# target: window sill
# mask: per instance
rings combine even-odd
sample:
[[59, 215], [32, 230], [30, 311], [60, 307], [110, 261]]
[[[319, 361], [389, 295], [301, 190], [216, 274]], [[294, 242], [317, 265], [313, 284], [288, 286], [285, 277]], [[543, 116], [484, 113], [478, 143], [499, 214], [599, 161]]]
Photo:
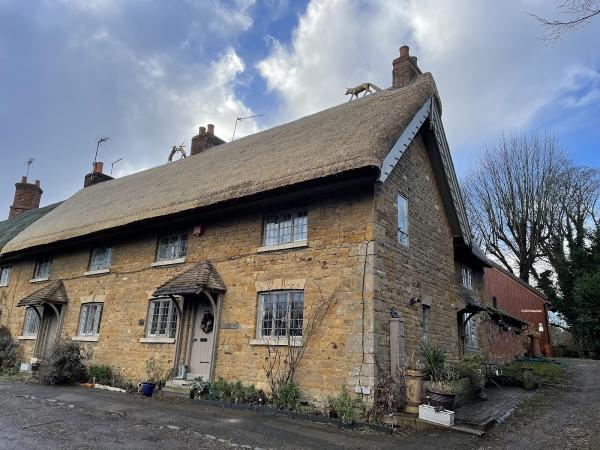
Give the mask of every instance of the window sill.
[[145, 337], [139, 339], [140, 344], [141, 343], [160, 344], [170, 344], [175, 343], [175, 338], [155, 337]]
[[257, 339], [250, 339], [250, 345], [257, 346], [288, 346], [298, 347], [302, 345], [302, 337], [282, 338], [264, 337]]
[[178, 258], [170, 260], [166, 260], [156, 261], [152, 263], [151, 262], [151, 267], [157, 267], [171, 265], [184, 263], [186, 258], [184, 257], [182, 258]]
[[37, 336], [35, 335], [24, 335], [16, 337], [18, 338], [16, 339], [20, 340], [36, 340], [37, 338]]
[[84, 272], [84, 276], [91, 276], [96, 275], [105, 274], [110, 272], [110, 269], [99, 269], [97, 270], [93, 270]]
[[98, 342], [99, 338], [99, 336], [74, 336], [70, 339], [73, 341], [88, 342]]
[[35, 283], [47, 281], [49, 280], [49, 277], [44, 277], [40, 278], [35, 278], [30, 280], [30, 283]]
[[0, 284], [0, 287], [8, 287], [8, 283], [4, 284]]
[[289, 243], [273, 245], [264, 246], [257, 248], [257, 253], [272, 251], [287, 249], [296, 248], [308, 247], [307, 239], [303, 241], [298, 241]]

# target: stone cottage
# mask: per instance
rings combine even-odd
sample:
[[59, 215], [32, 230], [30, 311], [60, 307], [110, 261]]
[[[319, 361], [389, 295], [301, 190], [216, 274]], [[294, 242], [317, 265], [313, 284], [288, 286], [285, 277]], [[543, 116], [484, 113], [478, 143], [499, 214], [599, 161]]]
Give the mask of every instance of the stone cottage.
[[457, 358], [469, 347], [476, 346], [472, 326], [485, 298], [481, 293], [484, 262], [475, 251], [441, 118], [442, 106], [432, 75], [421, 71], [405, 46], [393, 63], [391, 88], [226, 144], [216, 136], [211, 125], [192, 139], [191, 157], [116, 179], [96, 176], [82, 189], [13, 237], [1, 250], [0, 264], [11, 268], [0, 289], [4, 309], [11, 311], [1, 319], [21, 341], [24, 360], [43, 358], [57, 338], [78, 341], [93, 351], [93, 362], [109, 364], [125, 378], [138, 381], [144, 378], [144, 361], [152, 355], [173, 369], [173, 377], [185, 379], [223, 377], [267, 387], [265, 372], [270, 350], [306, 346], [295, 377], [307, 399], [323, 399], [347, 385], [371, 402], [373, 389], [382, 373], [397, 365], [425, 339], [445, 348], [450, 358]]

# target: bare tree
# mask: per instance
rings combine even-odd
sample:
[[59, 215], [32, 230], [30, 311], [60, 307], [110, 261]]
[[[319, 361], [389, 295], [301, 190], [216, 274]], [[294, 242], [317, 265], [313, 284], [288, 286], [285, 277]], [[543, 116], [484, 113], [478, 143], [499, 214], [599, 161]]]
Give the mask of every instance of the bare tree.
[[528, 282], [531, 274], [537, 278], [534, 265], [542, 255], [542, 248], [552, 233], [552, 229], [563, 209], [562, 182], [565, 174], [571, 166], [571, 162], [552, 134], [531, 133], [504, 134], [494, 143], [487, 146], [481, 159], [464, 184], [465, 203], [476, 241], [490, 254], [497, 258], [506, 269]]
[[561, 0], [557, 6], [558, 11], [564, 16], [560, 19], [553, 19], [545, 18], [533, 15], [545, 31], [545, 35], [544, 39], [548, 41], [555, 41], [559, 39], [566, 33], [570, 31], [587, 25], [595, 16], [600, 14], [600, 0]]
[[[327, 313], [336, 302], [339, 289], [334, 290], [328, 297], [324, 296], [318, 285], [319, 296], [309, 307], [304, 309], [301, 316], [291, 317], [284, 321], [282, 329], [286, 330], [285, 335], [274, 339], [270, 337], [263, 337], [267, 352], [263, 366], [265, 374], [273, 395], [276, 396], [280, 388], [285, 385], [293, 382], [297, 370], [310, 342], [315, 335], [324, 320]], [[292, 336], [291, 329], [299, 327], [301, 334], [298, 336]], [[273, 318], [273, 327], [276, 327], [275, 323], [277, 319]]]

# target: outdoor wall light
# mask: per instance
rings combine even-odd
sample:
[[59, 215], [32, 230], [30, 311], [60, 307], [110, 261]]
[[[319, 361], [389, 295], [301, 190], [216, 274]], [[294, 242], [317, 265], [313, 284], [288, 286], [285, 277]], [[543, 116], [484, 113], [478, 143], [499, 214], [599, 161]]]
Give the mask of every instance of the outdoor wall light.
[[417, 297], [413, 297], [410, 301], [409, 303], [412, 307], [413, 306], [418, 303], [421, 303], [421, 298]]

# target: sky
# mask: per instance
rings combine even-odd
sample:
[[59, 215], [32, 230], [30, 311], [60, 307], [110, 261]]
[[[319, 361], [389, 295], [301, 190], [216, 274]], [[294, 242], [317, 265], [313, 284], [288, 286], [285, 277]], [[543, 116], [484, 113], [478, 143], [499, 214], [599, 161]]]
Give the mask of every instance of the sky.
[[442, 118], [459, 178], [469, 172], [485, 145], [507, 130], [552, 130], [580, 165], [600, 167], [600, 19], [552, 44], [544, 41], [542, 31], [531, 14], [556, 17], [555, 2], [547, 0], [455, 0], [366, 0], [232, 0], [221, 2], [211, 0], [0, 0], [0, 218], [8, 214], [16, 183], [25, 172], [27, 159], [34, 158], [29, 177], [42, 181], [42, 205], [65, 199], [82, 188], [84, 175], [90, 171], [99, 136], [109, 136], [97, 155], [110, 173], [112, 161], [124, 158], [114, 166], [113, 176], [120, 176], [165, 163], [172, 145], [187, 144], [200, 126], [214, 122], [217, 135], [230, 141], [237, 117], [262, 116], [239, 122], [235, 136], [243, 136], [345, 102], [345, 88], [369, 81], [383, 88], [391, 85], [391, 63], [402, 45], [409, 45], [422, 70], [432, 72], [443, 102]]

